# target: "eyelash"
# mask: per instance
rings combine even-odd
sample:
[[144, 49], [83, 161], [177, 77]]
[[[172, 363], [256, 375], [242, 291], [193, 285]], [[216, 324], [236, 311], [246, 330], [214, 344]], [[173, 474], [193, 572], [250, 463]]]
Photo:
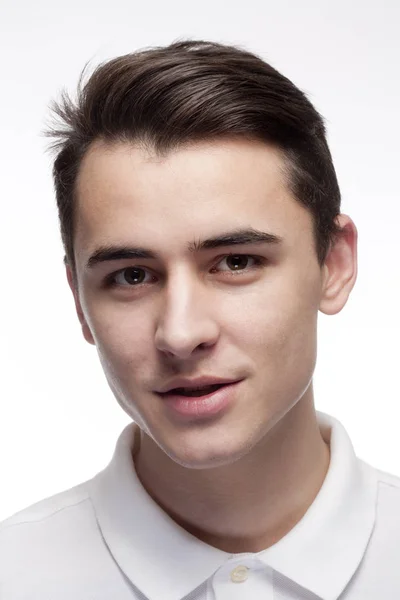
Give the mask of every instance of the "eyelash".
[[[246, 257], [254, 260], [255, 264], [251, 267], [236, 271], [220, 271], [230, 276], [234, 276], [235, 277], [247, 273], [251, 270], [263, 267], [266, 263], [266, 259], [262, 257], [246, 254], [237, 254], [231, 253], [220, 258], [217, 264], [226, 259], [232, 256], [240, 258]], [[147, 283], [141, 283], [133, 285], [125, 284], [127, 285], [122, 285], [115, 282], [116, 276], [125, 271], [129, 269], [136, 268], [141, 270], [146, 271], [146, 269], [142, 267], [137, 267], [129, 266], [114, 272], [107, 276], [105, 280], [105, 288], [115, 288], [119, 287], [124, 288], [138, 288], [144, 285], [147, 285]]]

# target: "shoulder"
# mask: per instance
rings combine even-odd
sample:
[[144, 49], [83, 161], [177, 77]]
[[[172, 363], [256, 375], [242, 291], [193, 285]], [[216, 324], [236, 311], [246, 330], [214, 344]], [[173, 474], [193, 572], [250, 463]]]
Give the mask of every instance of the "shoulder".
[[396, 475], [389, 473], [379, 469], [375, 468], [375, 473], [377, 478], [378, 486], [378, 508], [380, 503], [380, 502], [389, 503], [393, 502], [393, 508], [399, 508], [400, 496], [400, 477]]
[[[400, 587], [400, 572], [397, 559], [400, 542], [400, 477], [386, 472], [361, 461], [366, 474], [374, 483], [376, 491], [374, 495], [374, 521], [364, 553], [360, 558], [360, 563], [357, 570], [357, 574], [349, 581], [346, 598], [397, 598]], [[365, 510], [361, 503], [359, 511]], [[369, 509], [367, 504], [365, 509]]]
[[400, 477], [375, 468], [378, 484], [377, 509], [377, 514], [381, 519], [385, 519], [390, 522], [398, 525], [398, 531], [400, 531]]
[[375, 511], [375, 524], [371, 540], [372, 546], [380, 557], [389, 556], [394, 552], [398, 552], [398, 548], [400, 543], [400, 477], [376, 468], [370, 467], [373, 471], [377, 482], [377, 489]]
[[55, 577], [59, 576], [64, 566], [83, 559], [82, 554], [90, 550], [97, 535], [97, 525], [92, 505], [85, 483], [44, 499], [16, 513], [0, 523], [0, 589], [7, 590], [9, 585], [17, 586], [33, 585], [36, 580], [52, 571]]
[[57, 514], [61, 511], [76, 507], [89, 499], [86, 482], [67, 490], [58, 493], [50, 497], [41, 500], [19, 511], [0, 522], [0, 545], [2, 538], [12, 530], [21, 529], [21, 526], [32, 525], [41, 523], [45, 525]]
[[400, 476], [387, 472], [369, 464], [361, 459], [359, 461], [365, 471], [376, 481], [377, 489], [377, 496], [376, 505], [377, 513], [384, 511], [389, 513], [394, 517], [400, 518]]

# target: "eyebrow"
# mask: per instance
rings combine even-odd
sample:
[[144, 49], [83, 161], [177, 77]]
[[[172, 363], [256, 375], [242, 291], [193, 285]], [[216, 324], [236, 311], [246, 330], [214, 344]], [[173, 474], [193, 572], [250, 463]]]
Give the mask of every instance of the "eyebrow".
[[[275, 234], [264, 232], [251, 228], [233, 230], [211, 238], [188, 243], [188, 250], [191, 252], [197, 252], [205, 250], [237, 245], [271, 244], [277, 245], [283, 242], [283, 238]], [[151, 250], [143, 247], [113, 246], [108, 245], [99, 247], [95, 250], [87, 261], [86, 268], [91, 269], [101, 263], [126, 259], [155, 259], [159, 258], [158, 254]]]

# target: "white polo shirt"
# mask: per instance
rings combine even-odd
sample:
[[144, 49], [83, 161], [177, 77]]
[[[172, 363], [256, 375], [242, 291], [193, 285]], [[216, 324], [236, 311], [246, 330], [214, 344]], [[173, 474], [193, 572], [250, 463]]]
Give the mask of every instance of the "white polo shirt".
[[302, 600], [398, 600], [400, 596], [400, 478], [378, 470], [356, 457], [350, 438], [341, 423], [329, 415], [316, 411], [323, 438], [331, 445], [331, 460], [327, 476], [316, 498], [302, 519], [285, 537], [266, 550], [256, 553], [229, 554], [201, 542], [175, 523], [147, 494], [136, 475], [132, 455], [137, 449], [140, 438], [138, 426], [132, 422], [123, 430], [117, 442], [115, 452], [109, 465], [92, 479], [24, 509], [0, 524], [0, 600]]

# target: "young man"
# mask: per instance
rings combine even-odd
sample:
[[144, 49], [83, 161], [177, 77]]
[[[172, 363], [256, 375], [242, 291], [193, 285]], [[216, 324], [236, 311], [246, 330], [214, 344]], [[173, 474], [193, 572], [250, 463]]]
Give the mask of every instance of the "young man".
[[0, 595], [2, 600], [33, 599], [263, 600], [268, 599], [374, 600], [399, 598], [400, 478], [378, 471], [356, 457], [348, 435], [339, 420], [315, 410], [312, 381], [315, 366], [318, 311], [331, 315], [343, 310], [357, 277], [357, 229], [349, 216], [340, 213], [340, 193], [321, 117], [301, 91], [259, 57], [233, 47], [203, 42], [182, 42], [117, 58], [100, 65], [80, 91], [75, 105], [67, 96], [55, 109], [63, 126], [50, 132], [56, 139], [54, 174], [67, 274], [85, 340], [96, 346], [107, 380], [119, 404], [134, 421], [121, 432], [111, 463], [91, 480], [38, 503], [3, 522], [0, 531]]

